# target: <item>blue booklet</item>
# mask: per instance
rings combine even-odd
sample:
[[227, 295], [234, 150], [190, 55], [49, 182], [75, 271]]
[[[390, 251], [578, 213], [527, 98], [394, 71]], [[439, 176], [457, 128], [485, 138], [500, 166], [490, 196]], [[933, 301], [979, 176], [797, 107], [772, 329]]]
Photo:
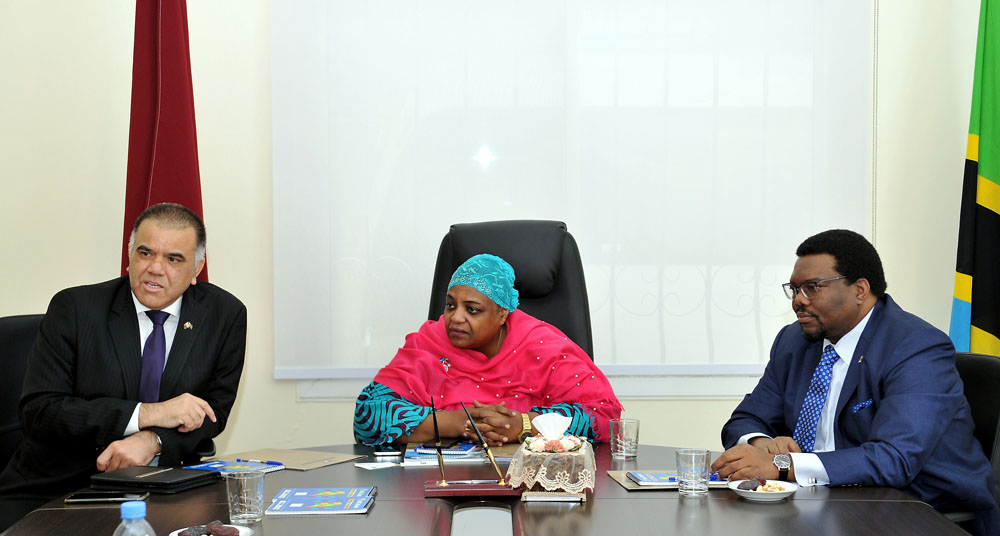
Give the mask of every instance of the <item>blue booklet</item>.
[[[448, 448], [442, 447], [443, 461], [447, 464], [480, 464], [488, 461], [480, 447], [471, 443], [463, 442]], [[408, 444], [401, 465], [406, 466], [437, 466], [436, 448], [429, 448], [420, 444]]]
[[[470, 441], [463, 441], [442, 448], [442, 455], [447, 456], [452, 455], [468, 455], [478, 451], [481, 447]], [[436, 447], [430, 446], [423, 444], [412, 449], [414, 454], [423, 455], [427, 455], [436, 457], [437, 452]], [[407, 450], [407, 456], [411, 452]]]
[[265, 511], [265, 515], [306, 515], [367, 513], [373, 503], [378, 489], [374, 487], [354, 487], [352, 488], [284, 488], [273, 498], [273, 502]]
[[[654, 486], [674, 488], [678, 487], [677, 471], [629, 471], [625, 474], [630, 480], [641, 486]], [[727, 487], [727, 480], [719, 477], [718, 473], [710, 473], [708, 484], [709, 488], [723, 488]]]
[[267, 473], [284, 469], [285, 467], [281, 462], [262, 462], [237, 459], [236, 461], [218, 460], [183, 467], [187, 469], [213, 470], [226, 473], [249, 470], [259, 470]]

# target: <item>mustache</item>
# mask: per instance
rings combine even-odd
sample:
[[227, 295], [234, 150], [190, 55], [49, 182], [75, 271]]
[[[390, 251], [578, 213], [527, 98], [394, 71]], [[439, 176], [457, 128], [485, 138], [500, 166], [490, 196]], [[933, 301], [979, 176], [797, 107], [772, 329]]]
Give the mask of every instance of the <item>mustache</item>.
[[793, 306], [793, 312], [798, 313], [806, 314], [815, 317], [819, 316], [814, 312], [805, 304], [800, 303]]
[[[810, 333], [806, 331], [804, 327], [801, 327], [801, 333], [808, 342], [812, 343], [820, 341], [826, 338], [827, 332], [821, 325], [820, 327], [820, 331], [816, 333]], [[799, 305], [793, 309], [798, 314], [803, 314], [819, 318], [815, 314], [810, 312], [805, 306]]]

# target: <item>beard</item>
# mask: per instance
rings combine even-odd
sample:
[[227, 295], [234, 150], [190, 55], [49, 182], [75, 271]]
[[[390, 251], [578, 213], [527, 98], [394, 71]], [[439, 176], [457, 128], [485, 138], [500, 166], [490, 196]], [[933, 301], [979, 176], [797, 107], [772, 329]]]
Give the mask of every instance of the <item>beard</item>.
[[821, 329], [817, 332], [811, 333], [807, 332], [803, 327], [802, 329], [802, 334], [805, 339], [810, 343], [817, 342], [821, 341], [827, 338], [826, 335], [826, 330]]
[[[806, 331], [806, 327], [799, 325], [803, 336], [809, 343], [823, 341], [827, 336], [827, 331], [820, 321], [818, 317], [814, 316], [818, 329], [811, 333]], [[803, 306], [796, 310], [796, 313], [808, 313]]]

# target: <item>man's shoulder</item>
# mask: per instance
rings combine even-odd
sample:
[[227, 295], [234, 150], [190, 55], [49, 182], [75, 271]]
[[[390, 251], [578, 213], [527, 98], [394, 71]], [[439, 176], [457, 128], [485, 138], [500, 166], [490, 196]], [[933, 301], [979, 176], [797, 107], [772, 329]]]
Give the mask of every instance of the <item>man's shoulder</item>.
[[211, 283], [199, 281], [196, 285], [191, 285], [184, 294], [185, 300], [190, 298], [211, 308], [241, 309], [245, 309], [245, 305], [235, 295], [216, 285]]
[[881, 361], [890, 367], [902, 360], [913, 363], [921, 363], [925, 360], [910, 361], [910, 357], [918, 354], [926, 356], [954, 355], [954, 348], [948, 335], [921, 318], [904, 310], [887, 295], [880, 304], [880, 314], [876, 322], [870, 321], [859, 343], [859, 349], [875, 362]]
[[797, 322], [793, 322], [784, 326], [777, 334], [773, 343], [774, 349], [794, 352], [804, 350], [808, 347], [813, 344], [803, 336], [801, 328]]
[[54, 300], [61, 298], [66, 299], [81, 300], [87, 303], [99, 303], [109, 301], [124, 287], [128, 286], [127, 276], [122, 276], [104, 282], [82, 285], [66, 288], [60, 291], [55, 295]]
[[882, 304], [882, 317], [879, 323], [879, 331], [884, 334], [896, 338], [907, 337], [919, 334], [931, 338], [948, 338], [944, 332], [918, 316], [905, 310], [896, 303], [887, 293]]

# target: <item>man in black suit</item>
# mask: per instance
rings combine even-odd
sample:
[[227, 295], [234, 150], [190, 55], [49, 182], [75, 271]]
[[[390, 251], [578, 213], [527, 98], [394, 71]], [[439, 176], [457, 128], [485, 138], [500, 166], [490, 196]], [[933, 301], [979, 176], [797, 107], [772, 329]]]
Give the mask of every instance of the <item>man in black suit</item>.
[[195, 280], [205, 263], [205, 228], [198, 216], [181, 205], [161, 204], [149, 208], [137, 218], [130, 241], [128, 275], [102, 283], [63, 290], [52, 299], [30, 354], [20, 405], [25, 438], [0, 477], [0, 531], [42, 503], [87, 485], [92, 474], [137, 465], [176, 465], [191, 459], [197, 443], [222, 433], [234, 402], [244, 362], [246, 331], [246, 308], [238, 299], [216, 286]]

